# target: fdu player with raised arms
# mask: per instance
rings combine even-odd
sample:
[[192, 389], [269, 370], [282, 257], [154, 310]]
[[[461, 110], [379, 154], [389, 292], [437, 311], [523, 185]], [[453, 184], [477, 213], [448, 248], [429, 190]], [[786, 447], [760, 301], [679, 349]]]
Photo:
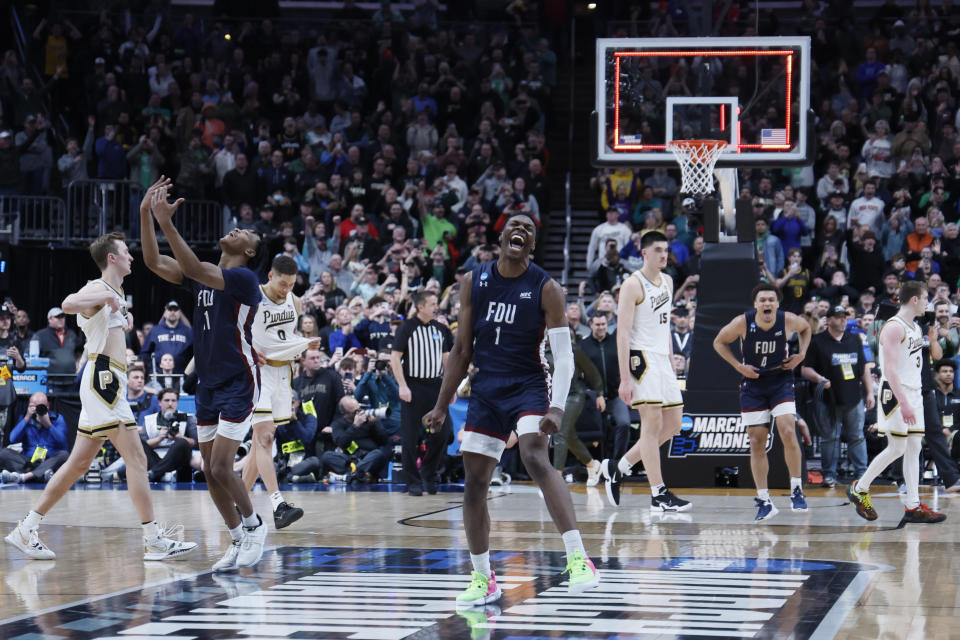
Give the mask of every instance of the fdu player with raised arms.
[[[457, 597], [457, 607], [481, 606], [498, 600], [502, 594], [490, 565], [489, 552], [490, 519], [486, 501], [490, 479], [513, 430], [517, 433], [521, 458], [527, 470], [542, 491], [549, 513], [561, 534], [567, 554], [568, 592], [575, 595], [599, 584], [600, 574], [585, 553], [570, 494], [563, 480], [553, 468], [548, 457], [548, 436], [559, 431], [573, 373], [573, 355], [562, 290], [558, 283], [529, 259], [535, 245], [536, 226], [530, 217], [521, 213], [508, 219], [501, 234], [500, 259], [479, 265], [465, 278], [461, 287], [461, 308], [458, 329], [435, 407], [422, 420], [429, 430], [440, 429], [447, 417], [447, 408], [471, 361], [479, 368], [473, 380], [462, 445], [465, 474], [463, 520], [473, 566], [472, 579], [466, 590]], [[543, 356], [545, 331], [550, 342], [555, 368], [551, 390]]]

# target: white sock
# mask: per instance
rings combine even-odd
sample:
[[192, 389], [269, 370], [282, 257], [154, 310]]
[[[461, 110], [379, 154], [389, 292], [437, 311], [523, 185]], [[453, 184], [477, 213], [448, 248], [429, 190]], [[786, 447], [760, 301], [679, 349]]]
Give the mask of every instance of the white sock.
[[770, 501], [769, 490], [767, 489], [758, 489], [757, 492], [758, 498], [766, 502]]
[[24, 528], [29, 531], [36, 530], [44, 517], [43, 515], [31, 510], [22, 522]]
[[665, 493], [667, 489], [665, 483], [661, 483], [656, 485], [651, 485], [651, 493], [654, 498]]
[[566, 555], [569, 557], [574, 551], [579, 551], [585, 555], [586, 553], [579, 530], [574, 529], [563, 533], [562, 536], [566, 551]]
[[272, 505], [274, 512], [284, 501], [283, 497], [279, 491], [271, 493], [270, 498]]
[[243, 526], [242, 524], [232, 529], [228, 529], [230, 534], [233, 541], [238, 541], [242, 540], [243, 536]]
[[156, 521], [150, 521], [152, 522], [142, 523], [143, 536], [148, 539], [154, 539], [159, 537], [159, 529]]
[[631, 473], [633, 465], [629, 462], [625, 456], [622, 456], [619, 461], [617, 465], [618, 470], [625, 476], [629, 475]]
[[470, 554], [471, 560], [474, 570], [489, 579], [491, 576], [491, 568], [490, 564], [489, 551], [481, 554]]
[[262, 522], [259, 517], [255, 510], [248, 516], [242, 516], [242, 524], [244, 527], [252, 529], [258, 527]]
[[790, 488], [792, 493], [795, 488], [800, 488], [802, 493], [802, 479], [798, 477], [797, 478], [791, 477], [790, 480]]

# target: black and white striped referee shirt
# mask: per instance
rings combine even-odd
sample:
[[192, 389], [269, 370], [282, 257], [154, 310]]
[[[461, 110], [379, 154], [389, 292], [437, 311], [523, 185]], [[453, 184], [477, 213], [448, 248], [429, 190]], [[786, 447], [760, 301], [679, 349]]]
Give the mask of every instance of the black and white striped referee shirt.
[[451, 350], [453, 341], [452, 334], [448, 328], [434, 319], [425, 324], [415, 316], [405, 321], [397, 330], [393, 342], [393, 350], [401, 352], [405, 378], [415, 380], [436, 380], [443, 376], [443, 355]]

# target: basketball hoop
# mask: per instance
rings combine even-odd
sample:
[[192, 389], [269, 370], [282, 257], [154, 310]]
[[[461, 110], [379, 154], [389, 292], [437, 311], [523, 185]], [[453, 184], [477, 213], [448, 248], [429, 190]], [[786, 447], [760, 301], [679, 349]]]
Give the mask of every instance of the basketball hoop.
[[673, 153], [681, 169], [682, 175], [682, 181], [681, 192], [693, 195], [704, 195], [714, 191], [713, 176], [713, 170], [719, 156], [727, 146], [727, 142], [720, 140], [673, 140], [666, 147]]

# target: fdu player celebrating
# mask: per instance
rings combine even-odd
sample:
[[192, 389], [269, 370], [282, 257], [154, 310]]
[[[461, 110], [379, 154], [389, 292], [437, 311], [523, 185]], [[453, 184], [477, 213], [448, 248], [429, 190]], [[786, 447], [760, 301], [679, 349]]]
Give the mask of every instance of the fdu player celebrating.
[[[457, 598], [457, 607], [481, 606], [499, 599], [502, 594], [490, 565], [488, 545], [490, 520], [486, 502], [490, 479], [512, 431], [516, 431], [523, 463], [542, 491], [549, 512], [562, 535], [567, 554], [568, 591], [574, 595], [599, 584], [599, 573], [584, 551], [569, 490], [550, 464], [547, 451], [548, 435], [559, 431], [573, 373], [573, 356], [561, 287], [541, 268], [529, 260], [535, 244], [536, 227], [530, 216], [519, 214], [508, 219], [501, 234], [501, 254], [498, 260], [477, 266], [463, 281], [458, 331], [435, 407], [422, 420], [429, 430], [442, 428], [450, 402], [472, 359], [479, 370], [473, 381], [461, 450], [466, 474], [464, 490], [464, 525], [474, 569], [469, 587]], [[552, 391], [549, 391], [542, 345], [545, 329], [555, 361]]]

